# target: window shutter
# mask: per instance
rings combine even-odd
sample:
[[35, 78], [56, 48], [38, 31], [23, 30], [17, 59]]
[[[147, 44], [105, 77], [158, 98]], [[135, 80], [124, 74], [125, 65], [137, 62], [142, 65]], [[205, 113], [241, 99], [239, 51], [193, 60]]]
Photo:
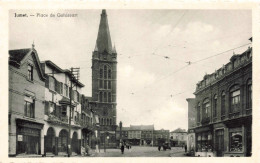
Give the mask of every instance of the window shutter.
[[63, 94], [63, 84], [64, 83], [60, 82], [60, 94]]
[[48, 115], [49, 113], [49, 102], [47, 101], [45, 101], [45, 115]]
[[55, 91], [58, 92], [59, 88], [59, 83], [55, 78]]

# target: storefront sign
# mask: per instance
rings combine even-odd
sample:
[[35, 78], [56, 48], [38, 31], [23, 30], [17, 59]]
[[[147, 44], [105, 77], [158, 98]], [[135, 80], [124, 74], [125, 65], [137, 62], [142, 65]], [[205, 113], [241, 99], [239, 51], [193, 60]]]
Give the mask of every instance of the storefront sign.
[[18, 140], [19, 141], [23, 141], [23, 135], [19, 135], [17, 136]]

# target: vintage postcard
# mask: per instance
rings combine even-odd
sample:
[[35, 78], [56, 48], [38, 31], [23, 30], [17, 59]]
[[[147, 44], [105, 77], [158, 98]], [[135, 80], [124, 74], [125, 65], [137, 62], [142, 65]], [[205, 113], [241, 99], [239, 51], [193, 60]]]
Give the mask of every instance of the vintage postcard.
[[[79, 4], [68, 7], [69, 3], [63, 8], [54, 4], [51, 9], [43, 3], [35, 7], [15, 6], [3, 3], [6, 22], [6, 49], [3, 62], [6, 67], [6, 77], [2, 79], [6, 86], [1, 88], [6, 96], [5, 112], [2, 116], [6, 117], [4, 137], [6, 151], [3, 158], [13, 162], [23, 160], [39, 161], [54, 160], [69, 161], [90, 159], [94, 161], [104, 157], [123, 157], [155, 161], [159, 158], [166, 161], [177, 160], [181, 158], [198, 160], [198, 157], [212, 157], [207, 159], [214, 160], [219, 156], [229, 160], [236, 159], [252, 162], [257, 158], [259, 146], [257, 141], [258, 103], [258, 69], [256, 61], [259, 57], [256, 46], [259, 41], [259, 6], [253, 3], [214, 7], [214, 5], [207, 7], [172, 7], [166, 6], [151, 8], [142, 8], [134, 6], [113, 8], [105, 5], [98, 8], [84, 8]], [[127, 6], [127, 1], [122, 5]]]

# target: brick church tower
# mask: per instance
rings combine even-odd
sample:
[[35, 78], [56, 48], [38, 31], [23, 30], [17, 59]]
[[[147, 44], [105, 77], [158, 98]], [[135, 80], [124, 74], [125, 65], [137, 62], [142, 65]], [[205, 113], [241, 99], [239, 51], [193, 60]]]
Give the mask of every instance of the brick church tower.
[[117, 53], [115, 47], [116, 46], [112, 47], [111, 39], [110, 35], [106, 10], [102, 10], [101, 19], [100, 21], [98, 34], [95, 48], [93, 52], [92, 59], [92, 100], [97, 103], [96, 111], [99, 116], [100, 126], [100, 147], [103, 148], [103, 147], [108, 148], [116, 147], [116, 120], [117, 112], [116, 108], [117, 102], [116, 104], [117, 68]]

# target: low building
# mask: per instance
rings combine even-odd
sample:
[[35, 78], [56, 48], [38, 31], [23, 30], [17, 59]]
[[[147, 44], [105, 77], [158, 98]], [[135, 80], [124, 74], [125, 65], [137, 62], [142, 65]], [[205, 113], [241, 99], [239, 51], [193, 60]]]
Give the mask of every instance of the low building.
[[196, 156], [251, 156], [252, 138], [252, 49], [250, 46], [246, 51], [238, 55], [234, 55], [230, 58], [230, 62], [224, 65], [213, 73], [208, 75], [205, 75], [202, 81], [198, 82], [195, 93], [196, 99], [196, 125], [193, 129], [196, 135]]
[[184, 129], [179, 128], [171, 132], [170, 133], [170, 140], [171, 146], [175, 147], [178, 146], [182, 146], [186, 145], [187, 137], [187, 131]]
[[9, 50], [9, 117], [9, 156], [24, 155], [32, 155], [30, 154], [43, 155], [44, 153], [44, 107], [45, 78], [44, 73], [41, 67], [37, 52], [34, 48], [34, 44], [33, 47], [28, 49]]
[[153, 138], [154, 142], [153, 145], [156, 146], [161, 145], [165, 143], [169, 143], [170, 134], [169, 130], [166, 130], [163, 129], [159, 130], [154, 130]]
[[128, 129], [128, 140], [131, 145], [141, 145], [141, 130], [137, 128], [133, 128], [130, 127], [129, 131]]

